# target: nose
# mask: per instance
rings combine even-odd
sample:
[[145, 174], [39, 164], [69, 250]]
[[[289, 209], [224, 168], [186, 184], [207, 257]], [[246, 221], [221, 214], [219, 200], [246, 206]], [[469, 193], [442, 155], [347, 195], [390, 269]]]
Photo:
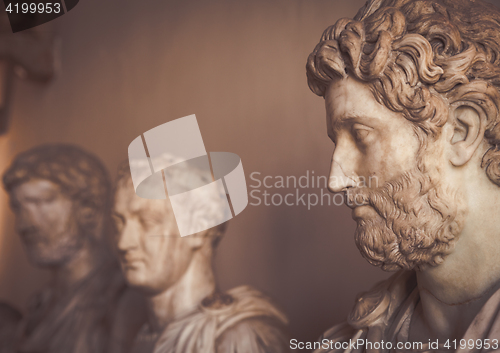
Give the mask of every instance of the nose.
[[352, 157], [350, 157], [346, 154], [342, 155], [342, 154], [338, 147], [337, 147], [333, 153], [328, 184], [328, 188], [330, 191], [335, 193], [344, 191], [349, 188], [356, 187], [357, 185], [357, 175], [352, 171], [351, 162]]
[[118, 236], [117, 248], [120, 253], [124, 253], [137, 247], [138, 243], [139, 230], [134, 221], [130, 220], [126, 222]]

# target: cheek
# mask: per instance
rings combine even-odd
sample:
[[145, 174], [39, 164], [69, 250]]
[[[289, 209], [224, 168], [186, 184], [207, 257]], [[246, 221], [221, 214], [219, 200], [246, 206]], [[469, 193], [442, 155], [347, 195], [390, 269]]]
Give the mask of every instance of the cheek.
[[383, 137], [371, 146], [362, 167], [364, 177], [373, 177], [372, 181], [377, 181], [378, 186], [382, 186], [383, 183], [392, 180], [400, 175], [403, 171], [408, 171], [416, 167], [416, 160], [418, 148], [418, 140], [413, 131], [408, 131], [404, 132], [392, 132], [392, 135], [387, 135]]
[[408, 170], [412, 168], [416, 165], [416, 160], [417, 154], [419, 147], [418, 139], [414, 132], [413, 131], [400, 134], [395, 134], [394, 138], [391, 141], [388, 154], [392, 163], [397, 165], [399, 169]]
[[162, 276], [166, 282], [168, 281], [170, 285], [178, 281], [180, 277], [184, 274], [192, 258], [192, 253], [189, 247], [187, 246], [187, 242], [180, 238], [167, 237], [168, 241], [167, 240], [168, 246], [164, 247], [162, 252], [159, 255], [156, 262], [156, 272]]
[[41, 222], [44, 227], [49, 231], [57, 234], [65, 232], [72, 230], [75, 226], [76, 221], [74, 217], [74, 211], [71, 202], [59, 202], [51, 204], [41, 210]]
[[142, 245], [143, 253], [147, 269], [154, 276], [167, 277], [169, 269], [171, 268], [176, 256], [176, 251], [175, 242], [168, 236], [157, 235], [155, 236], [146, 236], [143, 238]]
[[387, 152], [387, 147], [385, 144], [386, 141], [374, 140], [368, 144], [366, 148], [359, 148], [357, 147], [353, 150], [357, 153], [351, 156], [351, 159], [355, 166], [355, 172], [359, 178], [359, 183], [364, 186], [377, 187], [377, 185], [371, 185], [376, 182], [390, 179], [388, 175], [392, 166], [393, 169], [395, 163], [391, 160], [394, 156]]

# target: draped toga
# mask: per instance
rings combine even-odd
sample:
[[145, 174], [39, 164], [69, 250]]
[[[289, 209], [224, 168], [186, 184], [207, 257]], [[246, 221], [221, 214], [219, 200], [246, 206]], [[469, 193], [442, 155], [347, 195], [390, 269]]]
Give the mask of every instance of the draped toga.
[[[500, 351], [500, 346], [495, 347], [495, 340], [500, 342], [500, 289], [495, 292], [483, 306], [467, 329], [462, 339], [466, 341], [479, 339], [489, 343], [489, 348], [485, 347], [472, 349], [460, 347], [460, 344], [456, 344], [456, 351], [451, 339], [447, 348], [445, 342], [439, 342], [439, 346], [431, 346], [431, 342], [423, 342], [420, 347], [412, 346], [411, 350], [398, 349], [397, 342], [403, 343], [410, 342], [409, 337], [410, 323], [415, 309], [419, 301], [419, 293], [414, 271], [399, 271], [388, 279], [379, 283], [371, 290], [359, 296], [353, 309], [348, 318], [347, 322], [334, 326], [320, 337], [319, 344], [328, 340], [329, 348], [324, 347], [314, 351], [314, 353], [331, 353], [335, 352], [356, 353], [366, 352], [366, 345], [355, 346], [346, 344], [359, 339], [373, 343], [378, 342], [391, 342], [392, 348], [388, 349], [387, 344], [383, 347], [370, 346], [370, 353], [395, 352], [452, 352], [463, 353]], [[341, 349], [341, 343], [346, 343]], [[339, 343], [335, 349], [335, 342]]]
[[267, 297], [258, 291], [248, 286], [240, 286], [214, 298], [205, 298], [201, 304], [172, 322], [158, 336], [151, 333], [148, 324], [144, 325], [137, 338], [133, 353], [223, 353], [227, 352], [250, 353], [275, 353], [288, 352], [288, 338], [285, 328], [287, 320], [283, 313], [276, 308]]
[[107, 353], [107, 347], [111, 334], [113, 319], [119, 298], [124, 292], [126, 287], [118, 265], [113, 261], [108, 261], [70, 288], [63, 298], [55, 298], [54, 289], [49, 286], [36, 295], [30, 303], [27, 314], [20, 326], [18, 343], [16, 352], [21, 353]]

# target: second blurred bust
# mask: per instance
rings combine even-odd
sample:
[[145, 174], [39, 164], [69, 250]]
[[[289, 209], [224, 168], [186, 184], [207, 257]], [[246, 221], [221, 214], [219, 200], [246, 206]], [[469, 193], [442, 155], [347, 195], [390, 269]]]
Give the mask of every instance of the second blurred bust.
[[[117, 244], [123, 272], [129, 285], [139, 289], [146, 298], [148, 309], [148, 320], [137, 336], [133, 353], [214, 353], [218, 352], [261, 353], [288, 352], [288, 341], [286, 333], [286, 318], [263, 294], [248, 286], [240, 286], [222, 294], [217, 288], [213, 265], [214, 252], [225, 230], [225, 224], [185, 237], [180, 236], [174, 214], [168, 199], [144, 199], [135, 194], [128, 163], [120, 168], [114, 204], [114, 216], [119, 229]], [[175, 168], [176, 176], [167, 175], [177, 188], [188, 190], [193, 178], [203, 179], [201, 183], [212, 182], [212, 174], [203, 172], [187, 164], [184, 168]], [[163, 173], [169, 173], [168, 167]]]

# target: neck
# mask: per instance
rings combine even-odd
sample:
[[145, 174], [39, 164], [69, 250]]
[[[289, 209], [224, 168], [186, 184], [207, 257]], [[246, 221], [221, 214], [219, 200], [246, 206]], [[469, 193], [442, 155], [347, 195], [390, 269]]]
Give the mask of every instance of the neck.
[[[498, 199], [498, 190], [494, 190], [475, 188], [472, 197], [476, 200], [481, 200], [481, 206], [477, 207], [477, 201], [468, 200], [470, 205], [475, 203], [475, 207], [470, 207], [463, 229], [459, 236], [453, 253], [447, 256], [444, 262], [438, 266], [417, 271], [417, 278], [420, 295], [420, 301], [415, 313], [415, 320], [412, 319], [413, 331], [427, 331], [427, 338], [432, 337], [440, 339], [461, 339], [479, 311], [492, 294], [500, 287], [500, 237], [498, 233], [500, 226], [497, 215], [500, 208], [500, 203]], [[417, 326], [413, 324], [419, 322]]]
[[215, 280], [211, 261], [211, 257], [199, 250], [195, 252], [192, 260], [188, 268], [182, 277], [172, 286], [165, 291], [161, 293], [147, 298], [148, 315], [148, 319], [151, 329], [155, 332], [161, 332], [171, 322], [195, 309], [203, 299], [213, 293], [216, 289]]
[[78, 283], [83, 280], [96, 270], [105, 261], [104, 250], [98, 246], [92, 246], [91, 241], [86, 241], [81, 249], [66, 263], [62, 266], [54, 270], [53, 275], [53, 287], [55, 291], [55, 297], [60, 298], [64, 296]]

